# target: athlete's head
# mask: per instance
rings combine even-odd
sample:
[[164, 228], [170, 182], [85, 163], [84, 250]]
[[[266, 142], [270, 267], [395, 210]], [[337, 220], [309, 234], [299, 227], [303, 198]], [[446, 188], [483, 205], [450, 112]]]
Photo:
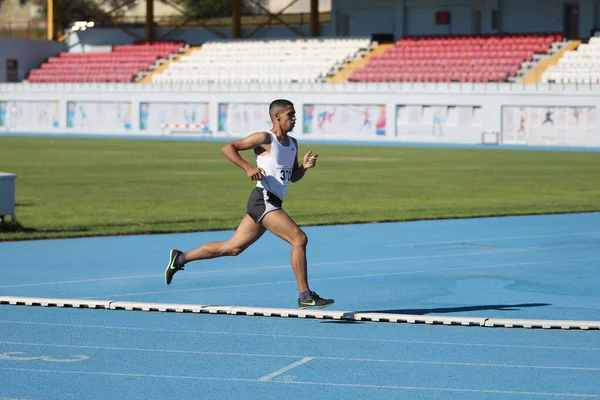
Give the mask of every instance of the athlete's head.
[[292, 102], [288, 100], [282, 99], [278, 99], [273, 101], [270, 105], [269, 110], [269, 114], [274, 126], [278, 126], [286, 133], [290, 131], [294, 128], [296, 119], [295, 110]]

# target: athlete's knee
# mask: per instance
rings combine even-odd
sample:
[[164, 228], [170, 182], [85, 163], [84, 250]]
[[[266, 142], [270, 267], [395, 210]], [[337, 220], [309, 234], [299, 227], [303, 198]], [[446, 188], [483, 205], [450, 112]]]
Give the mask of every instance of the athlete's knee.
[[300, 230], [293, 236], [292, 240], [292, 244], [293, 246], [306, 247], [308, 243], [308, 238], [306, 234], [301, 230]]

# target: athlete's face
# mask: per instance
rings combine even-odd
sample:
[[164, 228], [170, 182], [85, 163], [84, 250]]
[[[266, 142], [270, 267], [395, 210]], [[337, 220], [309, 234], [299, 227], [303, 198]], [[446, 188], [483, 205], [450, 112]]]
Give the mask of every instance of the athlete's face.
[[296, 120], [296, 115], [295, 110], [293, 106], [284, 107], [280, 112], [275, 115], [277, 119], [281, 128], [287, 132], [293, 130]]

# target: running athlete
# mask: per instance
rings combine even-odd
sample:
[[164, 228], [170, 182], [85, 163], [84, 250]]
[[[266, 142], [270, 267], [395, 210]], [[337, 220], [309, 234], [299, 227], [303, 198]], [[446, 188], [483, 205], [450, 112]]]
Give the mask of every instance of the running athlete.
[[[316, 166], [318, 156], [310, 151], [304, 155], [302, 165], [297, 162], [298, 145], [296, 139], [287, 135], [295, 126], [296, 120], [294, 106], [290, 101], [280, 99], [272, 102], [269, 108], [269, 114], [273, 125], [270, 131], [256, 132], [243, 139], [234, 141], [224, 146], [221, 151], [230, 161], [244, 170], [250, 180], [257, 182], [248, 199], [246, 213], [232, 237], [226, 241], [209, 242], [196, 249], [185, 252], [175, 249], [171, 250], [168, 265], [165, 272], [165, 282], [169, 285], [175, 273], [184, 269], [184, 265], [192, 261], [228, 256], [237, 256], [256, 241], [268, 230], [291, 245], [291, 264], [299, 290], [298, 303], [299, 309], [312, 307], [323, 308], [335, 303], [333, 299], [324, 299], [308, 287], [306, 248], [308, 240], [306, 235], [282, 208], [283, 202], [290, 182], [296, 182], [303, 178], [307, 170]], [[238, 152], [253, 149], [257, 164], [254, 168], [240, 156]]]

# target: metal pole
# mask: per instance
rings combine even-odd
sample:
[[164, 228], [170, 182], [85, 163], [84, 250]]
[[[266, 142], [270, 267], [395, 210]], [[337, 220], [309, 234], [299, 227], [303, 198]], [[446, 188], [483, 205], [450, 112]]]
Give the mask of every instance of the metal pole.
[[241, 0], [232, 0], [232, 38], [241, 38]]
[[152, 43], [154, 40], [154, 10], [153, 6], [154, 4], [154, 0], [146, 0], [146, 16], [145, 35], [146, 41]]
[[54, 16], [55, 10], [56, 0], [47, 0], [47, 40], [54, 40], [55, 36], [54, 21]]
[[320, 36], [319, 13], [319, 0], [310, 0], [310, 37], [316, 37]]

